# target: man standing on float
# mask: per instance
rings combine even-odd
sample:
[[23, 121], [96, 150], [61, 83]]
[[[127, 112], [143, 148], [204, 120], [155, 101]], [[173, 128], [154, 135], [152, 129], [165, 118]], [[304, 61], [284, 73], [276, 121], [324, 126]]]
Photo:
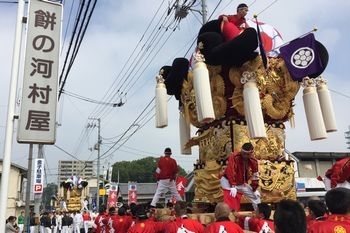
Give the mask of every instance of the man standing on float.
[[178, 192], [177, 188], [176, 187], [176, 181], [178, 170], [179, 172], [178, 166], [176, 160], [170, 157], [172, 153], [171, 149], [167, 147], [164, 151], [164, 156], [161, 157], [158, 161], [158, 165], [155, 174], [155, 176], [157, 180], [157, 188], [151, 203], [151, 208], [155, 208], [157, 203], [161, 196], [169, 191], [170, 191], [172, 196], [178, 201], [182, 201], [182, 199]]
[[241, 193], [247, 197], [252, 203], [254, 210], [257, 210], [257, 204], [261, 203], [260, 194], [257, 189], [259, 184], [258, 161], [254, 157], [254, 146], [249, 142], [242, 145], [241, 151], [237, 152], [232, 152], [228, 159], [227, 167], [225, 170], [224, 177], [226, 177], [231, 187], [230, 189], [230, 193], [232, 197], [236, 197], [237, 192]]

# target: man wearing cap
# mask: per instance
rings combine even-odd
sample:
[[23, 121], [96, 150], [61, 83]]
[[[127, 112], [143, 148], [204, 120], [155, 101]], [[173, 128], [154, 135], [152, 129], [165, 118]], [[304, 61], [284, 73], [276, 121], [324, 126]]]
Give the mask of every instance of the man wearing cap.
[[244, 29], [248, 27], [245, 17], [247, 15], [248, 11], [248, 6], [244, 3], [242, 3], [237, 6], [237, 13], [234, 15], [220, 15], [218, 19], [221, 21], [221, 31], [225, 41], [228, 41], [234, 38], [240, 34]]
[[176, 200], [182, 200], [182, 199], [177, 190], [176, 185], [176, 178], [178, 171], [178, 166], [176, 160], [170, 157], [172, 153], [170, 148], [166, 148], [164, 151], [164, 156], [161, 157], [158, 162], [158, 166], [155, 172], [155, 176], [158, 182], [157, 183], [157, 189], [151, 203], [151, 207], [155, 207], [159, 199], [163, 193], [168, 193], [166, 192], [170, 191], [172, 196], [174, 196]]
[[230, 193], [232, 197], [236, 196], [238, 191], [244, 195], [252, 202], [254, 210], [257, 210], [257, 205], [261, 202], [260, 198], [260, 194], [257, 189], [259, 184], [258, 163], [254, 157], [253, 150], [253, 145], [249, 142], [242, 144], [241, 151], [237, 152], [232, 152], [228, 159], [228, 163], [224, 175], [227, 179], [231, 187], [230, 189]]

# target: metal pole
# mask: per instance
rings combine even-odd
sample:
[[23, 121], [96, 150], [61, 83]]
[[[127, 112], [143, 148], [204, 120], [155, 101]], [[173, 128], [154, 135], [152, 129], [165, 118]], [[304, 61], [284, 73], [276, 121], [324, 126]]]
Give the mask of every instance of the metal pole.
[[96, 120], [98, 120], [98, 140], [97, 144], [98, 146], [97, 151], [98, 149], [97, 166], [97, 196], [96, 205], [98, 212], [99, 210], [99, 201], [100, 197], [99, 190], [100, 172], [100, 146], [101, 142], [100, 129], [100, 118]]
[[203, 26], [207, 21], [207, 7], [206, 0], [202, 0], [202, 20]]
[[33, 143], [29, 144], [29, 152], [28, 161], [27, 180], [26, 192], [25, 203], [25, 221], [24, 225], [27, 233], [28, 231], [29, 233], [30, 211], [30, 198], [32, 182], [32, 170], [33, 152]]
[[[39, 194], [34, 194], [34, 209], [35, 217], [40, 217], [40, 208], [42, 200], [42, 194], [38, 193]], [[40, 159], [44, 158], [43, 153], [43, 149], [42, 151], [43, 145], [39, 144], [38, 147], [38, 159]], [[40, 226], [35, 226], [35, 232], [37, 232], [37, 228]]]
[[10, 84], [8, 104], [8, 109], [6, 125], [6, 130], [4, 150], [3, 156], [2, 169], [1, 179], [0, 196], [0, 232], [5, 232], [5, 226], [7, 210], [8, 194], [8, 187], [10, 174], [11, 162], [12, 145], [13, 137], [13, 129], [15, 117], [15, 112], [16, 92], [18, 79], [18, 75], [20, 59], [21, 42], [22, 32], [22, 23], [25, 1], [23, 0], [19, 0], [18, 2], [17, 17], [15, 33], [15, 37], [12, 62], [11, 79]]

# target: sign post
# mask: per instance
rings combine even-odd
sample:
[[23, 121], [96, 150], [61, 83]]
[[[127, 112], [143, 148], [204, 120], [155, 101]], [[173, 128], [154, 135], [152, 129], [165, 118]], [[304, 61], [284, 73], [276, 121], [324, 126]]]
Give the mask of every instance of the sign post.
[[38, 0], [31, 0], [29, 6], [26, 47], [24, 63], [24, 67], [21, 108], [18, 128], [17, 141], [20, 143], [55, 144], [57, 98], [60, 41], [61, 29], [62, 5], [57, 3]]

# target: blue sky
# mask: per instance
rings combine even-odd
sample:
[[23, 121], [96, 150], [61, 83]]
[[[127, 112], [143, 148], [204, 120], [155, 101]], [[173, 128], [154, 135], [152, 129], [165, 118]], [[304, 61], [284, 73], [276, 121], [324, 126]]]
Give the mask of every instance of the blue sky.
[[[295, 99], [295, 117], [296, 127], [292, 129], [286, 121], [286, 147], [289, 151], [348, 152], [344, 132], [349, 130], [350, 98], [349, 90], [350, 84], [348, 72], [349, 62], [347, 58], [350, 50], [348, 39], [350, 17], [348, 13], [350, 6], [350, 1], [340, 0], [335, 3], [327, 0], [311, 1], [269, 1], [246, 1], [249, 6], [248, 18], [259, 13], [258, 19], [277, 28], [286, 42], [295, 38], [317, 27], [315, 38], [325, 45], [329, 54], [329, 63], [322, 76], [327, 79], [333, 102], [338, 131], [328, 135], [327, 139], [319, 141], [310, 141], [302, 99], [302, 88]], [[167, 8], [168, 1], [151, 0], [145, 1], [130, 0], [124, 1], [105, 0], [98, 2], [78, 55], [66, 83], [65, 90], [95, 100], [101, 100], [117, 78], [139, 42], [144, 43], [147, 36], [141, 38], [160, 5], [158, 17], [154, 22], [158, 22]], [[101, 120], [102, 154], [108, 150], [112, 142], [128, 129], [155, 95], [155, 77], [162, 65], [171, 65], [174, 58], [185, 56], [192, 42], [200, 27], [200, 14], [194, 11], [189, 13], [180, 23], [179, 27], [172, 31], [171, 25], [164, 23], [169, 26], [169, 31], [165, 32], [164, 27], [159, 31], [170, 37], [151, 62], [144, 64], [145, 69], [134, 77], [137, 81], [127, 94], [119, 95], [114, 101], [122, 100], [126, 104], [116, 108], [104, 108], [110, 113]], [[97, 155], [96, 151], [90, 150], [97, 141], [97, 130], [88, 130], [87, 123], [92, 123], [88, 118], [96, 109], [96, 105], [63, 94], [59, 109], [60, 126], [57, 130], [56, 146], [45, 146], [48, 180], [53, 181], [57, 171], [58, 160], [69, 160], [73, 158], [58, 148], [60, 148], [82, 160], [96, 159]], [[139, 130], [121, 147], [111, 154], [107, 152], [100, 164], [105, 167], [118, 161], [139, 159], [149, 156], [160, 156], [165, 147], [171, 147], [179, 164], [187, 170], [192, 170], [192, 165], [197, 158], [197, 148], [192, 149], [193, 155], [180, 155], [179, 142], [177, 101], [172, 97], [168, 107], [169, 124], [167, 128], [157, 129], [153, 118]], [[0, 54], [1, 89], [0, 94], [0, 148], [3, 153], [11, 63], [17, 4], [0, 4], [0, 33], [1, 37]], [[27, 167], [28, 145], [20, 145], [14, 140], [12, 162]], [[224, 0], [213, 14], [212, 19], [223, 13], [234, 13], [236, 7], [240, 2]], [[65, 1], [63, 36], [66, 30], [71, 1]], [[207, 1], [209, 17], [212, 13], [217, 1]], [[62, 58], [64, 57], [68, 45], [67, 38], [63, 45]], [[133, 126], [131, 132], [141, 126]], [[66, 31], [71, 34], [71, 27]], [[150, 30], [156, 27], [153, 23]]]

